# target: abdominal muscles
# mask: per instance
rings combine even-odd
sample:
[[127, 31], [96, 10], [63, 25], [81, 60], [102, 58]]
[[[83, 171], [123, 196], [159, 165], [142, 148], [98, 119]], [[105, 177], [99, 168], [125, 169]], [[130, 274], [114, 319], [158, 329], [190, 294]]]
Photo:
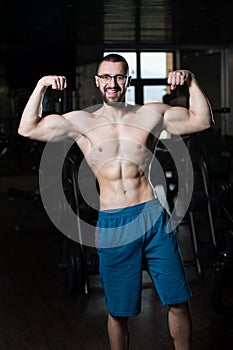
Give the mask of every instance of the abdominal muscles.
[[147, 177], [146, 173], [136, 164], [132, 162], [123, 160], [113, 161], [114, 162], [109, 162], [102, 166], [96, 174], [98, 180], [100, 191], [100, 209], [103, 210], [107, 209], [120, 208], [141, 203], [153, 198], [153, 191]]

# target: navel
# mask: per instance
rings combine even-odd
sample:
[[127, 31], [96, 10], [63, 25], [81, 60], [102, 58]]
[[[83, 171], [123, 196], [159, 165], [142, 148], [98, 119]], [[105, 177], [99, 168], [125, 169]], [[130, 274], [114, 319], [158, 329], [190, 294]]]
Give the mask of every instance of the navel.
[[99, 152], [102, 152], [103, 151], [102, 147], [98, 147]]

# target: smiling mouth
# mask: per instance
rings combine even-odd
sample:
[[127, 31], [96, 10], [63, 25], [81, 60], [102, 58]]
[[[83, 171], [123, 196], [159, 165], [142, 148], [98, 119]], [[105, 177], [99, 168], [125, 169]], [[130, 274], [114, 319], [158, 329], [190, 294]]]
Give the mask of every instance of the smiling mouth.
[[118, 90], [113, 89], [115, 90], [111, 89], [107, 89], [106, 91], [109, 96], [115, 96], [118, 92]]
[[123, 96], [121, 93], [121, 90], [119, 88], [115, 87], [116, 88], [105, 88], [104, 90], [103, 97], [104, 101], [108, 103], [111, 102], [120, 102], [122, 100]]
[[106, 89], [105, 92], [107, 97], [110, 98], [114, 98], [118, 97], [118, 95], [119, 89]]

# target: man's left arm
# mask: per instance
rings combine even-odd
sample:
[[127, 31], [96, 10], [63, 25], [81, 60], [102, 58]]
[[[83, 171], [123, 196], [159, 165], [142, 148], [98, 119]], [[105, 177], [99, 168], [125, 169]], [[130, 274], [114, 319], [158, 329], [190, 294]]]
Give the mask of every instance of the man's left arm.
[[169, 83], [172, 90], [173, 90], [180, 85], [187, 84], [189, 92], [189, 109], [182, 107], [169, 107], [165, 109], [164, 114], [164, 129], [171, 133], [176, 134], [186, 134], [198, 132], [207, 129], [214, 123], [212, 109], [209, 101], [202, 89], [194, 74], [187, 70], [178, 70], [169, 73], [168, 78], [168, 85]]

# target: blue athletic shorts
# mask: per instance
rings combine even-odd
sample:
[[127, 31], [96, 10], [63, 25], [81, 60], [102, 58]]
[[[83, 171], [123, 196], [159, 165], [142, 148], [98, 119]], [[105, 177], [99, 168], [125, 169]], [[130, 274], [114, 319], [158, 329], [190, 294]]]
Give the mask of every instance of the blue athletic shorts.
[[137, 205], [121, 209], [108, 210], [100, 211], [96, 229], [96, 246], [99, 258], [99, 268], [100, 276], [104, 291], [108, 313], [115, 317], [120, 316], [134, 316], [140, 313], [141, 309], [142, 273], [142, 267], [145, 266], [153, 282], [155, 288], [163, 305], [176, 304], [191, 300], [191, 293], [177, 240], [175, 229], [171, 230], [168, 229], [169, 216], [167, 212], [161, 205], [156, 198], [147, 202]]

